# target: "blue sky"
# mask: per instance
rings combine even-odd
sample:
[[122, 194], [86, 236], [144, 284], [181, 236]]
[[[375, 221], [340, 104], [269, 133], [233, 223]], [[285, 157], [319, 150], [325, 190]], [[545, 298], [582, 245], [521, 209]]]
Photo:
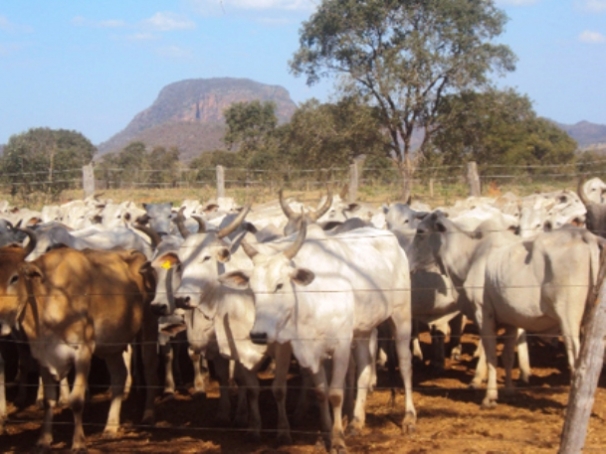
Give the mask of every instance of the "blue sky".
[[[298, 34], [302, 22], [312, 14], [317, 4], [316, 0], [115, 0], [97, 1], [73, 0], [1, 0], [0, 5], [0, 143], [6, 143], [11, 135], [40, 126], [78, 130], [97, 145], [123, 129], [135, 114], [152, 104], [163, 86], [183, 79], [219, 77], [246, 77], [263, 83], [280, 85], [286, 88], [296, 103], [313, 97], [327, 102], [333, 90], [329, 81], [307, 88], [304, 78], [294, 78], [286, 64], [298, 47]], [[499, 41], [510, 46], [518, 57], [516, 72], [498, 81], [498, 86], [512, 86], [530, 97], [538, 114], [563, 123], [575, 123], [582, 120], [606, 124], [606, 0], [497, 0], [496, 4], [506, 12], [510, 19]]]

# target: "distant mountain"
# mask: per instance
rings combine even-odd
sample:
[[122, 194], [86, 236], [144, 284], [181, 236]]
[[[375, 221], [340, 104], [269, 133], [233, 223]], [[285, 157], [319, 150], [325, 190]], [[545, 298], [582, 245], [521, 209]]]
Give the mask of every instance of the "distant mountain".
[[606, 148], [606, 125], [597, 124], [586, 121], [581, 121], [575, 124], [570, 125], [559, 123], [555, 124], [569, 134], [572, 138], [576, 140], [581, 149], [590, 148], [588, 149], [597, 148]]
[[263, 84], [247, 79], [221, 78], [211, 79], [192, 79], [173, 83], [164, 87], [152, 105], [135, 116], [126, 128], [98, 146], [98, 156], [120, 150], [133, 141], [141, 141], [150, 147], [161, 146], [168, 148], [176, 146], [181, 150], [181, 160], [188, 161], [203, 151], [209, 151], [222, 147], [222, 140], [226, 128], [223, 113], [232, 103], [258, 100], [262, 102], [273, 101], [276, 105], [276, 114], [280, 123], [289, 121], [297, 107], [284, 87]]

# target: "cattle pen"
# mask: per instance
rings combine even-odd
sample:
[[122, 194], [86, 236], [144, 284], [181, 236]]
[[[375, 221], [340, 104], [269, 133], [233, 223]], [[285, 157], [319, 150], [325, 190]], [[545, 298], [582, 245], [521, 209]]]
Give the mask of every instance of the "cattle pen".
[[[571, 377], [561, 336], [547, 337], [528, 334], [532, 373], [529, 384], [520, 384], [513, 395], [500, 394], [498, 407], [491, 409], [479, 409], [485, 389], [469, 389], [476, 361], [474, 348], [480, 339], [477, 329], [468, 322], [462, 337], [462, 355], [458, 360], [446, 359], [445, 370], [438, 371], [431, 367], [431, 337], [426, 331], [420, 337], [424, 360], [417, 360], [413, 367], [413, 396], [418, 418], [415, 432], [402, 435], [400, 425], [404, 411], [404, 397], [399, 389], [393, 395], [387, 368], [379, 368], [377, 387], [367, 400], [367, 425], [361, 432], [347, 436], [348, 451], [354, 453], [392, 452], [403, 453], [461, 452], [466, 453], [552, 453], [558, 451], [569, 398]], [[303, 418], [292, 423], [292, 445], [276, 445], [276, 409], [271, 389], [272, 367], [260, 372], [261, 386], [260, 406], [263, 425], [260, 441], [250, 439], [245, 428], [221, 425], [214, 420], [218, 405], [218, 384], [213, 375], [204, 396], [193, 391], [193, 371], [185, 353], [180, 360], [182, 377], [177, 391], [172, 397], [157, 397], [155, 425], [140, 424], [144, 385], [136, 375], [134, 389], [122, 407], [122, 426], [117, 437], [109, 438], [102, 433], [110, 400], [107, 371], [101, 362], [94, 362], [90, 375], [90, 399], [84, 410], [84, 426], [89, 452], [124, 452], [309, 453], [324, 452], [318, 425], [319, 412], [313, 401], [313, 391], [307, 391], [310, 402]], [[525, 195], [537, 190], [576, 189], [578, 178], [585, 173], [578, 170], [544, 168], [542, 172], [506, 175], [493, 169], [489, 175], [466, 178], [469, 167], [460, 167], [458, 175], [443, 179], [427, 176], [415, 181], [419, 199], [433, 206], [462, 199], [472, 191], [472, 181], [481, 182], [478, 196], [498, 197], [509, 189]], [[257, 203], [275, 197], [280, 182], [249, 178], [231, 179], [220, 173], [228, 170], [210, 169], [217, 175], [200, 184], [155, 186], [150, 182], [122, 182], [114, 188], [95, 176], [94, 190], [117, 200], [177, 202], [187, 198], [214, 199], [221, 195], [232, 197], [240, 203], [253, 199]], [[18, 407], [13, 403], [18, 393], [13, 381], [17, 372], [16, 341], [1, 340], [6, 348], [8, 418], [0, 442], [2, 452], [30, 452], [38, 434], [43, 412], [35, 403], [36, 378], [30, 375], [28, 398], [24, 405]], [[348, 183], [344, 198], [376, 205], [397, 199], [399, 183], [352, 179], [358, 172], [350, 168], [329, 176], [320, 174], [318, 179], [291, 180], [289, 194], [304, 202], [317, 201], [327, 183], [339, 189]], [[583, 452], [603, 452], [606, 448], [606, 376], [601, 375], [597, 384], [583, 448]], [[60, 407], [55, 414], [53, 452], [69, 449], [73, 423], [71, 410]], [[295, 409], [298, 390], [304, 385], [298, 368], [293, 363], [289, 369], [287, 407], [291, 416]], [[61, 200], [82, 197], [85, 181], [80, 179], [64, 191]], [[503, 385], [504, 369], [498, 367], [499, 388]], [[30, 201], [40, 204], [48, 200], [41, 196]], [[15, 206], [18, 202], [17, 196], [7, 196]], [[232, 390], [232, 400], [236, 401], [236, 391]]]

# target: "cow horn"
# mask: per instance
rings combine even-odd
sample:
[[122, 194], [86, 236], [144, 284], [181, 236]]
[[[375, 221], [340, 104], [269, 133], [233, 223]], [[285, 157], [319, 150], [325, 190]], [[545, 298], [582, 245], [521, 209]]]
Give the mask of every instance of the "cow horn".
[[587, 197], [583, 188], [583, 184], [585, 183], [585, 177], [581, 176], [578, 183], [577, 192], [580, 199], [585, 206], [587, 206], [591, 203], [589, 199]]
[[25, 249], [25, 253], [24, 258], [28, 256], [35, 248], [37, 244], [37, 238], [35, 232], [28, 228], [18, 228], [17, 230], [24, 232], [28, 237], [29, 241]]
[[297, 237], [294, 243], [287, 248], [283, 252], [285, 257], [289, 259], [293, 259], [299, 251], [302, 246], [304, 242], [306, 237], [307, 224], [304, 220], [301, 224]]
[[314, 221], [316, 221], [327, 212], [330, 208], [332, 204], [333, 199], [332, 194], [332, 192], [329, 188], [324, 204], [313, 213], [309, 215], [309, 218]]
[[198, 232], [196, 233], [206, 233], [206, 226], [205, 222], [201, 217], [194, 215], [192, 215], [192, 217], [198, 224]]
[[251, 207], [249, 203], [243, 208], [235, 219], [227, 226], [220, 230], [217, 235], [219, 239], [223, 238], [235, 231], [240, 225], [243, 222]]
[[184, 222], [185, 222], [185, 218], [183, 214], [185, 207], [181, 207], [176, 216], [174, 220], [175, 223], [180, 233], [185, 240], [190, 234], [189, 230], [186, 228]]
[[279, 197], [279, 202], [282, 209], [284, 213], [289, 220], [294, 219], [296, 219], [298, 216], [284, 200], [283, 195], [283, 188], [281, 188], [278, 193]]
[[252, 260], [258, 253], [257, 249], [255, 248], [251, 245], [244, 239], [243, 238], [240, 244], [241, 244], [242, 248], [249, 258]]
[[160, 236], [156, 231], [145, 225], [137, 223], [138, 224], [134, 224], [134, 228], [148, 235], [151, 241], [151, 245], [154, 250], [155, 250], [161, 241], [161, 237]]

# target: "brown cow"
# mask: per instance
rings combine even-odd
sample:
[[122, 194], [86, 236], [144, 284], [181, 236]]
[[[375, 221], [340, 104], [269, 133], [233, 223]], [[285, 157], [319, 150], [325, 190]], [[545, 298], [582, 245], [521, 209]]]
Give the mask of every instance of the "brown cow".
[[32, 354], [40, 363], [45, 395], [45, 415], [38, 446], [47, 450], [52, 442], [51, 428], [54, 408], [57, 402], [57, 381], [66, 376], [74, 366], [75, 376], [69, 400], [75, 423], [72, 451], [85, 450], [85, 437], [82, 424], [82, 417], [89, 370], [93, 353], [106, 361], [111, 377], [112, 399], [104, 432], [111, 437], [118, 432], [126, 371], [122, 355], [126, 347], [137, 338], [141, 341], [146, 383], [148, 388], [144, 414], [144, 422], [152, 422], [155, 391], [157, 384], [157, 357], [156, 353], [157, 321], [149, 309], [155, 283], [139, 272], [147, 257], [137, 251], [105, 251], [89, 250], [79, 251], [68, 248], [53, 249], [31, 263], [24, 260], [35, 242], [35, 236], [29, 231], [30, 243], [27, 249], [12, 245], [0, 248], [0, 320], [12, 326], [18, 323], [27, 336]]

